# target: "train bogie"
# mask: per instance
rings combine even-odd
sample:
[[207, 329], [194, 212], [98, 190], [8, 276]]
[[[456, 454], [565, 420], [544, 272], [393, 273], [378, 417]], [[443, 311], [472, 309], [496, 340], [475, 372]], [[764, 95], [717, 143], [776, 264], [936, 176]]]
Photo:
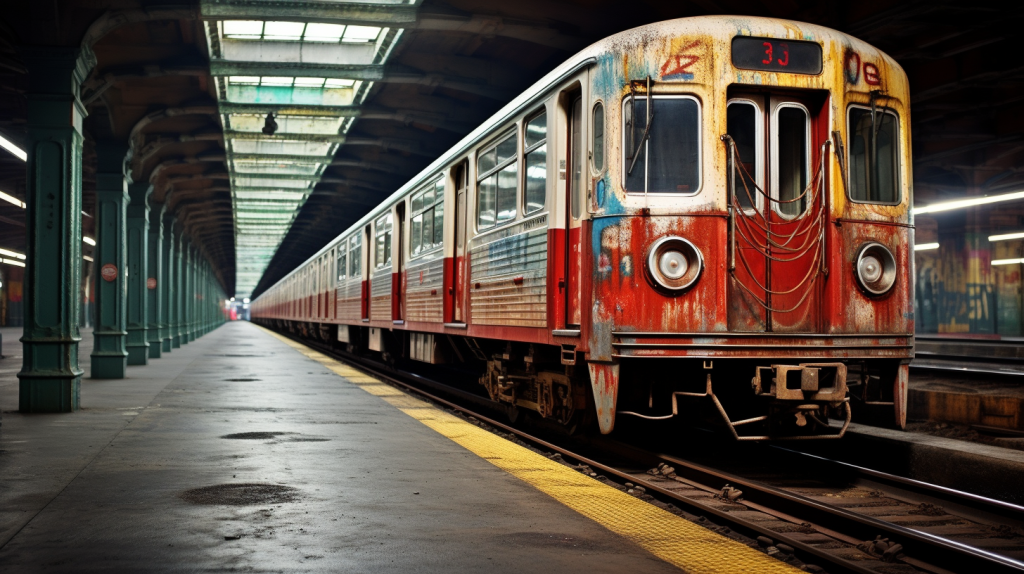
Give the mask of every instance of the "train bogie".
[[908, 91], [905, 76], [892, 59], [858, 40], [822, 27], [771, 19], [731, 17], [680, 19], [627, 31], [595, 44], [543, 78], [306, 263], [253, 302], [253, 319], [278, 325], [319, 325], [315, 337], [410, 360], [477, 364], [483, 388], [492, 399], [569, 425], [585, 414], [604, 432], [612, 432], [617, 416], [686, 417], [703, 410], [738, 439], [841, 437], [852, 416], [870, 415], [899, 427], [905, 424], [907, 365], [914, 349], [910, 265], [912, 241]]

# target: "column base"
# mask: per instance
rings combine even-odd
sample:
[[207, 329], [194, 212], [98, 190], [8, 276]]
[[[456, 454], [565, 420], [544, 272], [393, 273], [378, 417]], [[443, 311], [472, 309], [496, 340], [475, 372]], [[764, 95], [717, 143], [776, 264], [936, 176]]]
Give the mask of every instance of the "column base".
[[157, 340], [158, 341], [150, 341], [149, 343], [148, 358], [161, 358], [162, 352], [162, 348], [161, 341]]
[[169, 337], [161, 339], [161, 346], [163, 353], [167, 353], [171, 352], [172, 348], [172, 339]]
[[90, 366], [91, 378], [96, 379], [122, 379], [126, 377], [127, 357], [127, 353], [123, 354], [107, 354], [99, 355], [94, 353], [91, 356]]
[[67, 376], [49, 377], [38, 377], [19, 374], [20, 381], [19, 392], [19, 411], [23, 413], [49, 413], [72, 412], [79, 410], [80, 400], [81, 373], [73, 374]]
[[196, 335], [194, 331], [189, 331], [191, 332], [187, 333], [188, 339], [189, 342], [193, 342], [196, 338]]
[[147, 343], [140, 345], [128, 345], [127, 348], [128, 355], [127, 360], [127, 365], [148, 365], [149, 344]]
[[181, 340], [180, 335], [174, 335], [171, 339], [171, 345], [172, 349], [181, 347]]
[[184, 332], [183, 331], [180, 335], [180, 341], [181, 345], [187, 345], [190, 341], [189, 336], [188, 338], [188, 333]]

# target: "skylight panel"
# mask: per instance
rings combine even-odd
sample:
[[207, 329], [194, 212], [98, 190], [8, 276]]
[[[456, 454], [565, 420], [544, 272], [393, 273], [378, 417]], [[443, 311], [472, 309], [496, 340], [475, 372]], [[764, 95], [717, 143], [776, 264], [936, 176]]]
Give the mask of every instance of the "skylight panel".
[[261, 21], [249, 21], [227, 20], [223, 22], [223, 33], [225, 37], [239, 39], [260, 39], [263, 33], [263, 27], [264, 23]]
[[323, 42], [336, 43], [340, 42], [346, 28], [344, 25], [315, 23], [308, 23], [303, 40], [310, 42]]
[[330, 79], [326, 79], [324, 86], [326, 88], [352, 88], [355, 84], [355, 80], [345, 79], [332, 78]]
[[263, 39], [267, 40], [288, 41], [296, 41], [301, 40], [306, 24], [302, 22], [279, 22], [271, 21], [264, 24]]
[[320, 88], [324, 87], [325, 82], [325, 78], [309, 77], [296, 77], [294, 80], [294, 87], [305, 87]]
[[261, 78], [258, 76], [229, 76], [228, 80], [230, 84], [241, 85], [259, 85]]
[[304, 192], [288, 191], [283, 190], [263, 191], [235, 190], [234, 193], [236, 200], [244, 201], [249, 200], [273, 200], [292, 201], [299, 202], [305, 199], [308, 195]]
[[282, 140], [251, 140], [232, 138], [231, 143], [232, 151], [236, 153], [251, 153], [270, 154], [324, 156], [329, 155], [334, 144], [327, 142], [313, 142]]
[[290, 77], [282, 77], [262, 76], [260, 83], [261, 86], [291, 86], [296, 78]]
[[[328, 135], [338, 134], [345, 117], [339, 117], [276, 115], [275, 119], [279, 125], [278, 132], [283, 133], [323, 134]], [[260, 132], [265, 124], [265, 115], [247, 114], [229, 114], [229, 122], [231, 129], [248, 132]]]
[[377, 27], [363, 26], [356, 26], [348, 26], [342, 38], [342, 42], [368, 42], [375, 41], [380, 34], [381, 28]]

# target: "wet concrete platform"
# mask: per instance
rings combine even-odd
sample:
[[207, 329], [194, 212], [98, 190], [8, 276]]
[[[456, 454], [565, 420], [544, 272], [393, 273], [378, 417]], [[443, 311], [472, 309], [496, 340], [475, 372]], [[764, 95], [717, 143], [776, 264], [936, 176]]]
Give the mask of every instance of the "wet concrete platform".
[[[73, 414], [23, 415], [16, 412], [19, 351], [0, 361], [0, 571], [87, 572], [91, 571], [394, 572], [482, 572], [560, 571], [567, 572], [678, 571], [674, 567], [432, 430], [249, 323], [230, 323], [144, 367], [130, 367], [128, 380], [83, 380], [81, 411]], [[81, 355], [87, 360], [90, 336], [85, 336]], [[12, 350], [10, 336], [5, 333], [4, 348]]]

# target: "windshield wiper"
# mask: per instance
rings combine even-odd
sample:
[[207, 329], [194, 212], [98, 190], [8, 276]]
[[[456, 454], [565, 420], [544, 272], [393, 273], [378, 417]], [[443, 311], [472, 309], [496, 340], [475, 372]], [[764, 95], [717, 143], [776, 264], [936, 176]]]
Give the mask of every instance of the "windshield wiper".
[[[646, 124], [644, 133], [637, 143], [635, 148], [632, 152], [632, 160], [627, 171], [627, 176], [631, 175], [639, 156], [639, 149], [643, 146], [649, 135], [652, 123], [653, 115], [651, 89], [651, 79], [649, 75], [647, 78], [647, 92], [646, 115]], [[633, 120], [635, 124], [635, 111]]]

